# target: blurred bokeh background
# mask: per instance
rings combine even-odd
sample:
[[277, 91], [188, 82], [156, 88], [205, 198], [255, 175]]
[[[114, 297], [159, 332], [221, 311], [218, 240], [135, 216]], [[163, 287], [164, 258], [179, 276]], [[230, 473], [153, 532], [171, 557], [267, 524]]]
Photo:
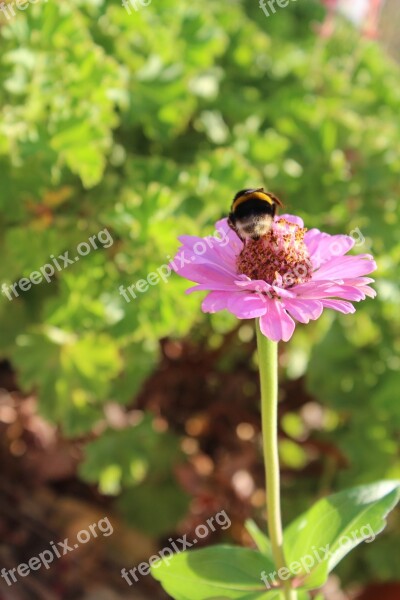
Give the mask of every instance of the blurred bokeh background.
[[[121, 292], [166, 263], [178, 247], [178, 234], [212, 234], [215, 220], [225, 215], [236, 190], [263, 185], [281, 197], [288, 211], [302, 215], [308, 227], [358, 235], [357, 252], [372, 252], [378, 260], [377, 299], [365, 301], [352, 318], [326, 312], [318, 322], [298, 327], [291, 343], [281, 345], [280, 443], [285, 523], [321, 496], [351, 485], [399, 476], [400, 374], [399, 257], [400, 133], [399, 6], [397, 0], [331, 1], [294, 0], [267, 16], [255, 0], [152, 0], [147, 5], [95, 0], [43, 0], [19, 9], [13, 1], [0, 6], [0, 228], [1, 234], [0, 293], [0, 567], [11, 568], [107, 515], [115, 526], [113, 536], [97, 539], [10, 587], [0, 579], [1, 600], [142, 600], [167, 598], [149, 576], [130, 588], [120, 576], [121, 567], [131, 568], [179, 536], [224, 509], [233, 527], [209, 535], [204, 545], [223, 540], [251, 545], [243, 523], [250, 516], [264, 527], [264, 483], [261, 457], [257, 366], [252, 322], [239, 322], [227, 314], [203, 315], [200, 310], [201, 295], [185, 296], [186, 283], [173, 276], [126, 300]], [[376, 543], [360, 546], [329, 581], [325, 599], [399, 600], [399, 518], [394, 515]], [[74, 258], [78, 246], [105, 229], [113, 238], [45, 280], [15, 294], [8, 287], [67, 253]]]

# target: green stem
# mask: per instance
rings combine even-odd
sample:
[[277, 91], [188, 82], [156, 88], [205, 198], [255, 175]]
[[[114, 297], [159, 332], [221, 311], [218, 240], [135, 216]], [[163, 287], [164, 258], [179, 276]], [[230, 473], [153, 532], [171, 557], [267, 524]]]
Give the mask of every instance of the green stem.
[[[283, 548], [283, 537], [280, 498], [280, 480], [278, 446], [278, 344], [270, 340], [261, 333], [259, 321], [256, 322], [261, 392], [262, 432], [266, 480], [267, 514], [268, 528], [274, 561], [277, 569], [286, 568], [286, 563]], [[291, 586], [290, 581], [282, 581], [284, 588], [282, 592], [284, 600], [296, 600], [298, 594]]]

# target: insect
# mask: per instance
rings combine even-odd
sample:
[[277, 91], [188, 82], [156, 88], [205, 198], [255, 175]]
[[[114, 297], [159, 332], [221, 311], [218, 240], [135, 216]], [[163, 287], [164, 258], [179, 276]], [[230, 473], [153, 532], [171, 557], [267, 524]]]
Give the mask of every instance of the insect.
[[228, 224], [238, 235], [245, 243], [248, 240], [257, 240], [264, 236], [270, 231], [277, 206], [283, 206], [280, 200], [270, 192], [266, 192], [262, 187], [257, 189], [250, 189], [240, 190], [234, 197], [228, 219]]

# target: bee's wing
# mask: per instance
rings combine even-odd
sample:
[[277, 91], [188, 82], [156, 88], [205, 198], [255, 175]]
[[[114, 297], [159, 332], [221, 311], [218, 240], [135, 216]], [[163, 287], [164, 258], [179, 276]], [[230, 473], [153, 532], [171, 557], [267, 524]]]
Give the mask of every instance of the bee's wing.
[[279, 207], [283, 208], [284, 206], [284, 205], [280, 199], [276, 196], [273, 194], [269, 192], [266, 192], [273, 200]]

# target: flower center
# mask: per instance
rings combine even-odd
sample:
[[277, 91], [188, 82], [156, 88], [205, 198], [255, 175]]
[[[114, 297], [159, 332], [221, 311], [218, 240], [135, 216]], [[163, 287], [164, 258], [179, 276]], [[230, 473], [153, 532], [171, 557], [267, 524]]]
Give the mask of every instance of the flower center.
[[244, 274], [253, 280], [263, 280], [270, 284], [278, 285], [279, 287], [288, 288], [298, 284], [307, 282], [311, 279], [313, 269], [310, 256], [303, 238], [307, 230], [282, 218], [273, 223], [272, 227], [268, 234], [257, 240], [247, 240], [237, 260], [238, 274]]

